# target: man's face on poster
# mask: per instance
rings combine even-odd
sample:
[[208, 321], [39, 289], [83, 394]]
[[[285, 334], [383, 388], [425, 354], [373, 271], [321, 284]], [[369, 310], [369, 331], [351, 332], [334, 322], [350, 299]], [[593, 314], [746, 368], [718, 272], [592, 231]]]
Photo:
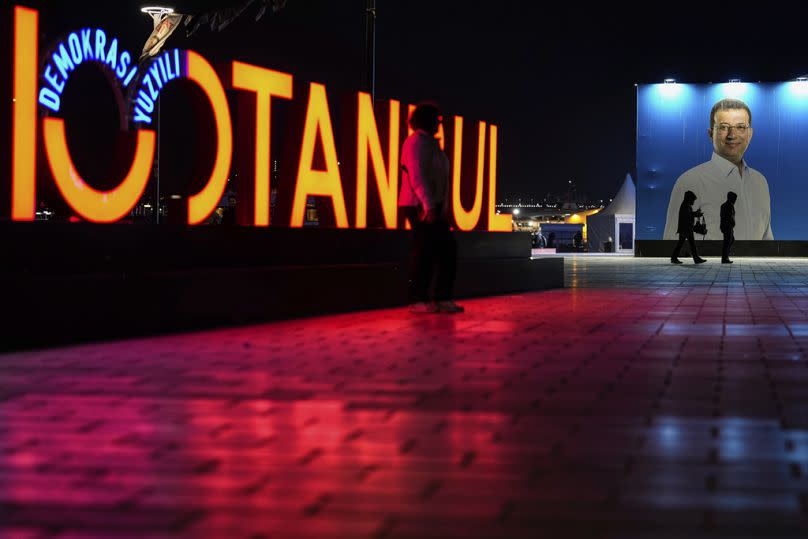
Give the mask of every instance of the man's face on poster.
[[715, 153], [736, 164], [740, 163], [752, 137], [753, 132], [747, 112], [743, 109], [725, 109], [716, 112], [713, 119], [713, 125], [708, 130], [708, 135], [712, 140]]

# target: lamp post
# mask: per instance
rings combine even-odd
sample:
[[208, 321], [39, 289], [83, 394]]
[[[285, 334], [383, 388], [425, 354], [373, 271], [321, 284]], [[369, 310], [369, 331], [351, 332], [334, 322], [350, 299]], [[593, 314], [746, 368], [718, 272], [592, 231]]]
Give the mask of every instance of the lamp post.
[[367, 0], [366, 15], [366, 37], [365, 41], [366, 47], [366, 78], [365, 85], [366, 89], [371, 96], [372, 103], [375, 103], [375, 29], [376, 13], [375, 0]]
[[[161, 208], [160, 199], [160, 158], [161, 136], [160, 126], [161, 122], [161, 108], [159, 100], [154, 104], [157, 108], [157, 122], [156, 145], [156, 158], [154, 164], [154, 172], [156, 192], [155, 217], [155, 222], [159, 225]], [[174, 12], [173, 8], [161, 6], [148, 6], [141, 8], [141, 11], [151, 17], [155, 27], [162, 21], [165, 16]]]

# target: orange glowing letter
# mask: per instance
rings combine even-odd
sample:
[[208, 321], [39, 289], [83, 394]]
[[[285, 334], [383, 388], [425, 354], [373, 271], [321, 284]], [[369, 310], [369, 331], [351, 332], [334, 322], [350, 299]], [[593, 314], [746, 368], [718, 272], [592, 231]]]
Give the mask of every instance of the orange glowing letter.
[[388, 170], [385, 171], [382, 150], [370, 95], [360, 91], [358, 99], [357, 164], [356, 216], [355, 228], [366, 228], [367, 222], [368, 160], [368, 153], [372, 162], [381, 202], [386, 229], [395, 229], [397, 225], [398, 174], [399, 162], [399, 137], [400, 103], [394, 100], [390, 100], [389, 123], [389, 153]]
[[232, 124], [227, 99], [221, 81], [212, 66], [200, 55], [192, 51], [187, 51], [187, 75], [188, 79], [197, 83], [206, 95], [212, 108], [218, 138], [216, 155], [212, 173], [204, 188], [196, 194], [189, 197], [188, 202], [188, 223], [194, 225], [202, 222], [213, 212], [220, 200], [225, 188], [230, 169], [233, 151]]
[[[311, 83], [300, 154], [290, 225], [294, 227], [303, 227], [307, 195], [329, 196], [332, 200], [337, 228], [348, 228], [347, 214], [341, 182], [332, 126], [325, 88], [322, 84]], [[318, 134], [322, 144], [326, 170], [313, 170], [315, 144]]]
[[497, 156], [497, 125], [490, 125], [489, 148], [489, 181], [488, 189], [489, 193], [488, 216], [488, 230], [493, 231], [508, 232], [512, 231], [512, 216], [508, 214], [497, 215], [495, 210], [496, 200], [496, 178]]
[[233, 87], [238, 89], [256, 92], [255, 163], [254, 203], [254, 225], [259, 226], [269, 226], [270, 198], [270, 188], [269, 165], [270, 161], [271, 97], [278, 97], [291, 100], [293, 94], [292, 85], [294, 80], [291, 75], [239, 62], [233, 62]]
[[133, 161], [125, 179], [114, 189], [107, 191], [99, 191], [86, 184], [77, 171], [72, 161], [67, 144], [63, 119], [48, 117], [43, 120], [43, 134], [47, 159], [55, 182], [65, 200], [77, 214], [87, 220], [99, 223], [108, 223], [116, 221], [128, 214], [141, 197], [150, 177], [155, 149], [155, 132], [147, 130], [139, 130], [137, 134], [137, 143]]
[[477, 163], [475, 191], [472, 209], [468, 211], [464, 209], [461, 198], [463, 118], [458, 115], [455, 120], [453, 170], [452, 187], [452, 202], [453, 212], [458, 228], [463, 231], [469, 231], [474, 229], [478, 223], [481, 215], [485, 151], [485, 136], [486, 126], [485, 122], [479, 122], [478, 129], [478, 140]]
[[38, 53], [38, 11], [16, 6], [14, 12], [15, 21], [13, 63], [14, 74], [13, 91], [13, 136], [11, 220], [20, 221], [33, 220], [35, 216], [36, 176], [36, 127], [37, 121], [36, 106]]

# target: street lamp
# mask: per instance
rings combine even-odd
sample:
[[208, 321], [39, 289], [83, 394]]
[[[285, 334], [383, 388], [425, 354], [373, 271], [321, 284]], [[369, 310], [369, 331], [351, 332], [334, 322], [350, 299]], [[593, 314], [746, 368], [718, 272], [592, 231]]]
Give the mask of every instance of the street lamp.
[[[157, 107], [156, 157], [154, 165], [154, 171], [156, 191], [155, 218], [155, 223], [160, 224], [160, 158], [161, 136], [160, 132], [161, 118], [161, 107], [159, 102], [155, 102], [155, 107]], [[148, 6], [141, 8], [141, 12], [149, 15], [152, 19], [155, 28], [169, 14], [174, 12], [173, 8], [162, 6]]]
[[145, 13], [151, 16], [159, 22], [165, 14], [169, 14], [174, 12], [173, 8], [161, 6], [149, 6], [141, 8], [141, 12]]
[[366, 34], [365, 38], [366, 56], [366, 77], [365, 84], [366, 90], [371, 96], [371, 101], [375, 104], [375, 39], [376, 31], [375, 27], [376, 23], [376, 4], [375, 0], [367, 0], [366, 15]]

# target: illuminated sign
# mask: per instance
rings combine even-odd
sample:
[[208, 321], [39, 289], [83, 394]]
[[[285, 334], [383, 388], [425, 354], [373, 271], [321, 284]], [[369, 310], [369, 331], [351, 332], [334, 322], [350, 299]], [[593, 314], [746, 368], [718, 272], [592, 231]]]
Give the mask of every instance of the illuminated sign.
[[50, 56], [50, 61], [44, 66], [43, 79], [44, 83], [39, 92], [38, 100], [41, 105], [54, 112], [59, 112], [61, 101], [61, 96], [71, 72], [78, 66], [86, 61], [94, 61], [108, 66], [124, 87], [128, 86], [137, 72], [137, 67], [132, 65], [132, 57], [129, 52], [123, 50], [119, 51], [118, 38], [108, 39], [107, 34], [101, 29], [83, 29], [77, 32], [70, 33], [65, 40], [58, 42]]
[[[338, 228], [398, 227], [399, 153], [406, 132], [400, 101], [373, 102], [368, 94], [359, 92], [352, 101], [353, 134], [348, 142], [336, 137], [327, 87], [318, 83], [301, 84], [291, 75], [233, 60], [218, 71], [199, 52], [170, 49], [138, 66], [119, 41], [100, 28], [83, 29], [68, 34], [46, 54], [39, 74], [38, 11], [18, 6], [14, 10], [11, 220], [19, 221], [34, 220], [36, 199], [38, 139], [43, 149], [47, 169], [61, 196], [78, 217], [91, 222], [110, 223], [126, 217], [142, 197], [151, 177], [156, 152], [155, 111], [162, 90], [178, 78], [193, 82], [201, 89], [213, 118], [215, 137], [210, 174], [202, 187], [186, 197], [187, 224], [204, 223], [219, 203], [232, 172], [238, 174], [249, 215], [240, 219], [241, 225], [302, 227], [309, 197], [326, 202], [330, 209], [325, 219]], [[109, 73], [123, 109], [121, 129], [132, 132], [134, 143], [126, 169], [113, 188], [98, 191], [85, 181], [70, 152], [65, 121], [60, 115], [64, 90], [73, 71], [84, 62], [94, 62]], [[463, 117], [457, 116], [447, 124], [454, 128], [446, 131], [442, 124], [437, 135], [441, 146], [452, 150], [452, 210], [455, 227], [461, 230], [511, 231], [511, 216], [495, 214], [497, 126], [479, 121], [476, 126], [476, 156], [467, 149], [464, 156]], [[288, 130], [280, 150], [271, 148], [272, 104], [287, 101], [293, 124]], [[270, 219], [270, 166], [273, 156], [283, 163], [280, 181], [283, 192]], [[466, 173], [463, 164], [473, 160], [476, 166], [473, 174]], [[234, 159], [235, 152], [250, 159]]]
[[153, 58], [149, 66], [145, 69], [136, 86], [136, 93], [133, 100], [133, 122], [151, 124], [156, 102], [160, 92], [166, 84], [178, 78], [186, 75], [187, 71], [184, 67], [187, 61], [184, 54], [176, 49], [163, 53]]

